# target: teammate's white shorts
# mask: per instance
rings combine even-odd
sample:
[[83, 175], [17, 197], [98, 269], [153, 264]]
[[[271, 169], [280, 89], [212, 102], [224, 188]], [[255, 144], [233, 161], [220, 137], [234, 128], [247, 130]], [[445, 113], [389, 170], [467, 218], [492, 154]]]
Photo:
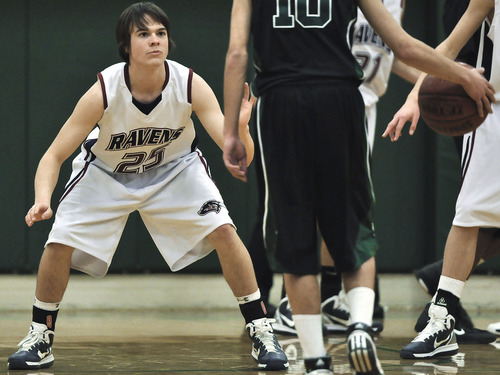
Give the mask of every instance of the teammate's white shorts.
[[205, 237], [220, 226], [226, 224], [234, 225], [223, 202], [219, 191], [210, 176], [206, 164], [199, 151], [195, 151], [168, 164], [140, 174], [112, 174], [90, 163], [86, 163], [81, 154], [73, 161], [73, 172], [57, 211], [54, 223], [46, 244], [58, 243], [74, 247], [71, 267], [96, 277], [101, 277], [106, 274], [130, 213], [137, 210], [160, 252], [173, 272], [177, 271], [209, 254], [214, 248]]
[[488, 115], [483, 124], [474, 132], [469, 133], [464, 136], [462, 162], [462, 184], [456, 204], [456, 212], [453, 224], [457, 226], [470, 227], [500, 227], [500, 104], [492, 104], [494, 113]]
[[376, 131], [377, 101], [371, 105], [365, 107], [365, 121], [367, 136], [367, 140], [370, 154], [374, 153], [373, 152], [374, 145], [376, 133]]

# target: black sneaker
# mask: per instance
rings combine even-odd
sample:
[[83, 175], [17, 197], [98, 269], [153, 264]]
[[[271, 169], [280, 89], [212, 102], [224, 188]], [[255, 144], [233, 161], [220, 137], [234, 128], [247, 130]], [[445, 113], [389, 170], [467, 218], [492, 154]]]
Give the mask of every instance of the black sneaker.
[[[454, 330], [456, 340], [458, 344], [488, 344], [497, 340], [497, 336], [486, 330], [479, 329], [474, 327], [471, 319], [461, 304], [459, 302]], [[428, 310], [431, 303], [428, 303], [418, 318], [414, 328], [416, 332], [421, 332], [427, 324], [429, 319]]]
[[280, 302], [276, 310], [272, 324], [273, 331], [276, 333], [288, 335], [298, 335], [296, 330], [292, 315], [292, 311], [287, 296], [280, 301]]
[[476, 328], [458, 328], [456, 325], [454, 331], [456, 338], [458, 344], [489, 344], [495, 342], [497, 338], [497, 336], [489, 331]]
[[54, 332], [48, 329], [45, 324], [32, 323], [28, 334], [18, 345], [18, 350], [8, 358], [8, 369], [13, 370], [24, 370], [48, 368], [52, 366], [54, 361], [54, 357], [52, 353], [52, 344], [54, 336]]
[[267, 303], [265, 304], [267, 313], [266, 312], [266, 317], [271, 318], [271, 320], [274, 316], [277, 309], [278, 308], [274, 305], [270, 303]]
[[331, 368], [331, 356], [326, 356], [324, 357], [310, 358], [304, 359], [304, 363], [306, 371], [305, 374], [308, 375], [333, 375], [333, 372]]
[[254, 320], [246, 325], [247, 332], [253, 343], [252, 346], [252, 356], [258, 363], [259, 368], [267, 370], [281, 370], [285, 369], [289, 366], [287, 357], [274, 334], [269, 319], [265, 318]]
[[348, 329], [348, 339], [347, 337], [348, 355], [349, 361], [356, 374], [377, 375], [382, 375], [384, 372], [378, 359], [374, 342], [372, 337], [373, 333], [371, 327], [365, 324], [359, 322], [350, 325]]
[[440, 356], [450, 356], [458, 353], [458, 346], [454, 332], [455, 323], [455, 319], [448, 311], [445, 307], [433, 304], [432, 302], [428, 310], [429, 314], [429, 320], [426, 326], [411, 343], [404, 347], [400, 352], [400, 357], [405, 359], [422, 358], [430, 358]]
[[321, 303], [321, 310], [323, 315], [330, 323], [335, 324], [339, 324], [346, 327], [346, 330], [349, 323], [350, 316], [350, 312], [346, 302], [344, 291], [340, 291], [339, 295], [335, 295], [327, 299]]
[[[321, 307], [324, 326], [324, 331], [328, 334], [339, 334], [347, 332], [350, 319], [350, 312], [347, 303], [345, 294], [342, 290], [339, 294], [331, 297], [322, 302]], [[384, 326], [382, 321], [373, 321], [371, 329], [375, 333], [379, 333], [383, 331]], [[377, 309], [375, 305], [373, 316], [374, 320], [376, 315], [383, 318], [384, 315], [382, 306], [378, 305], [379, 309]], [[381, 309], [383, 313], [379, 313]]]
[[415, 275], [420, 285], [424, 290], [427, 293], [432, 296], [436, 293], [442, 269], [443, 261], [441, 260], [425, 266], [415, 271]]
[[385, 318], [385, 312], [384, 307], [379, 304], [377, 304], [374, 306], [373, 319], [382, 320]]

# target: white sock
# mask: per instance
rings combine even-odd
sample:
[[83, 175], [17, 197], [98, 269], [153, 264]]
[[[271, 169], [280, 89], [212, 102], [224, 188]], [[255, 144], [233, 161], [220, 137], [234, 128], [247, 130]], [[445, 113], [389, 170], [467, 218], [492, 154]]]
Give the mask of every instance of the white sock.
[[54, 303], [50, 303], [39, 301], [35, 296], [34, 301], [34, 306], [40, 309], [47, 311], [55, 311], [59, 310], [60, 302]]
[[295, 315], [294, 313], [293, 319], [303, 352], [303, 358], [313, 358], [326, 356], [326, 352], [323, 341], [322, 320], [321, 314], [301, 314]]
[[456, 296], [456, 297], [461, 298], [461, 295], [463, 291], [465, 284], [465, 282], [460, 280], [444, 276], [441, 275], [438, 286], [438, 289], [444, 290], [449, 292]]
[[251, 294], [246, 296], [236, 297], [237, 300], [240, 305], [243, 304], [257, 300], [259, 300], [261, 297], [260, 289], [257, 289], [257, 291]]
[[373, 289], [366, 287], [356, 287], [347, 292], [347, 299], [349, 307], [351, 324], [359, 322], [372, 326], [373, 320], [373, 313], [375, 297], [375, 293]]

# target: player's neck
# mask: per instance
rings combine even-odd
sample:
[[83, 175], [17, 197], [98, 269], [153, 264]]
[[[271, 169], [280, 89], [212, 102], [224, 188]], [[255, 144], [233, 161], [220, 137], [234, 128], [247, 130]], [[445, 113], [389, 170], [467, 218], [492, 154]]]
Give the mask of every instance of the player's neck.
[[159, 96], [163, 89], [166, 77], [166, 68], [163, 63], [161, 66], [143, 67], [142, 66], [138, 68], [131, 65], [128, 66], [129, 83], [132, 96], [142, 103], [148, 103], [154, 101]]

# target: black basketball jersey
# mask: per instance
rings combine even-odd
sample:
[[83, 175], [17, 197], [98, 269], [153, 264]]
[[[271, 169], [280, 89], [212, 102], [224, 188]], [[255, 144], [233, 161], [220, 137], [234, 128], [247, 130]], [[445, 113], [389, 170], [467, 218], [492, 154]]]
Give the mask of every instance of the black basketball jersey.
[[340, 82], [349, 81], [360, 84], [364, 73], [351, 53], [351, 45], [353, 29], [357, 14], [357, 0], [320, 0], [316, 1], [302, 0], [252, 0], [252, 30], [254, 54], [254, 61], [257, 73], [254, 87], [259, 95], [277, 84], [294, 84]]

